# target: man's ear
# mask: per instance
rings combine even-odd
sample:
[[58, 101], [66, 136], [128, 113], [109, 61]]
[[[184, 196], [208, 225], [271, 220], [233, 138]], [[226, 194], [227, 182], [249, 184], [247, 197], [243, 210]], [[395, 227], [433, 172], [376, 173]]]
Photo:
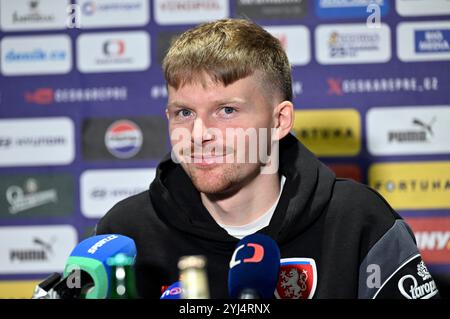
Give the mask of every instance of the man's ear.
[[167, 108], [165, 110], [165, 114], [168, 121], [169, 119], [169, 112]]
[[273, 137], [276, 140], [280, 140], [287, 135], [291, 131], [294, 124], [294, 107], [291, 101], [283, 101], [277, 105], [274, 109], [275, 129], [275, 133]]

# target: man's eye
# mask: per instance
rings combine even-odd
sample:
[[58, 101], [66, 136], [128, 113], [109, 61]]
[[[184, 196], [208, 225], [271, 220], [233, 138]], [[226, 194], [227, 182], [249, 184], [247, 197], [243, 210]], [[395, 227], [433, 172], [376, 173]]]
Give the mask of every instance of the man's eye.
[[233, 107], [226, 106], [221, 109], [221, 112], [225, 115], [230, 115], [236, 112], [236, 109]]
[[177, 117], [178, 116], [185, 117], [190, 117], [192, 115], [192, 111], [185, 109], [183, 109], [176, 112]]
[[230, 114], [234, 112], [235, 111], [234, 108], [230, 107], [226, 107], [225, 106], [224, 111], [226, 114]]

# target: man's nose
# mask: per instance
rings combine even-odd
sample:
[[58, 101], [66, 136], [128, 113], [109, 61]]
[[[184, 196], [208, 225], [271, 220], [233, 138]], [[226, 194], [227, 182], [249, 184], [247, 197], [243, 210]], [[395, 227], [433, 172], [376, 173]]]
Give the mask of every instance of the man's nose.
[[197, 117], [194, 121], [194, 122], [191, 134], [193, 144], [201, 145], [213, 139], [213, 134], [211, 134], [211, 130], [209, 127], [207, 122], [201, 117]]

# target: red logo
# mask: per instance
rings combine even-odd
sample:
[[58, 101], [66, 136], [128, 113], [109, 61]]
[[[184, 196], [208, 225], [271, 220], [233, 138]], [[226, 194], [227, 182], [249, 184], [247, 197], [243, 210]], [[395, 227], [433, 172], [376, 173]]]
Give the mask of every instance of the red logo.
[[275, 296], [279, 299], [311, 299], [315, 292], [317, 284], [317, 271], [314, 259], [308, 258], [285, 258], [280, 260], [280, 266], [279, 279], [275, 293]]
[[337, 177], [342, 178], [348, 178], [360, 182], [362, 181], [362, 175], [360, 167], [356, 165], [348, 164], [332, 164], [328, 165], [335, 173]]
[[[257, 263], [261, 261], [263, 259], [264, 255], [264, 248], [262, 245], [254, 243], [246, 243], [248, 244], [243, 244], [236, 248], [231, 259], [230, 264], [230, 268], [232, 268], [242, 262], [247, 263]], [[245, 246], [254, 248], [253, 254], [251, 257], [240, 260], [237, 259], [237, 254], [241, 249], [245, 247]]]
[[342, 88], [342, 81], [341, 79], [333, 78], [328, 78], [327, 81], [329, 87], [328, 94], [329, 95], [334, 95], [341, 96], [344, 94]]
[[405, 218], [406, 222], [410, 225], [415, 235], [418, 247], [425, 263], [434, 264], [446, 264], [450, 263], [450, 217], [424, 217], [422, 218]]
[[125, 42], [122, 40], [109, 40], [103, 43], [103, 53], [108, 56], [115, 57], [117, 57], [123, 55], [125, 51]]
[[38, 104], [49, 104], [54, 102], [54, 93], [53, 89], [49, 88], [39, 88], [32, 92], [26, 92], [25, 94], [25, 98], [26, 102]]

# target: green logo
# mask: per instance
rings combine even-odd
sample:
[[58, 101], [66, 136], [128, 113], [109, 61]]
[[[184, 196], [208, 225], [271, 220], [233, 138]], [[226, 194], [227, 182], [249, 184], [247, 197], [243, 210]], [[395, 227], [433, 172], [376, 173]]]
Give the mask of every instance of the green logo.
[[66, 216], [72, 214], [74, 210], [74, 180], [72, 176], [68, 174], [36, 174], [32, 175], [0, 175], [0, 218], [46, 217]]

